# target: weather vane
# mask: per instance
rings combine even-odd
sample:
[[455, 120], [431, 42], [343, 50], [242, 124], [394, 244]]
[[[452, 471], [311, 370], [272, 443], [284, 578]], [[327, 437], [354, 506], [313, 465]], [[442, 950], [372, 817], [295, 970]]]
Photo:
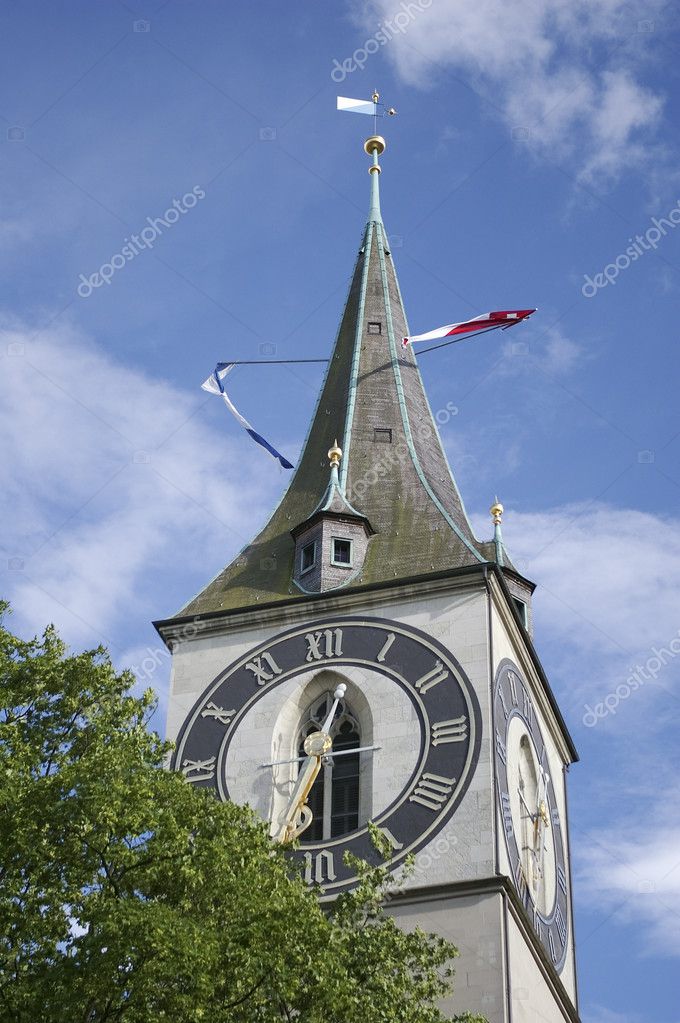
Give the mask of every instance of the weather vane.
[[379, 116], [394, 116], [397, 112], [394, 107], [387, 108], [384, 104], [380, 103], [380, 95], [375, 89], [370, 100], [360, 100], [344, 97], [337, 97], [337, 109], [352, 112], [373, 116], [374, 120], [374, 134], [377, 134], [377, 120]]

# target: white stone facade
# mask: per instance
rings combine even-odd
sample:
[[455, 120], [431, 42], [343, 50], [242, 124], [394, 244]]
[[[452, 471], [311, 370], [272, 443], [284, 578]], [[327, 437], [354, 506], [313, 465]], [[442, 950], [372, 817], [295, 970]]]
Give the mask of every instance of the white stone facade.
[[[514, 921], [501, 878], [510, 872], [496, 803], [493, 753], [492, 688], [496, 667], [504, 657], [515, 661], [530, 685], [545, 736], [562, 819], [566, 819], [564, 768], [571, 759], [569, 747], [527, 647], [526, 637], [508, 608], [507, 599], [494, 575], [476, 571], [414, 586], [398, 585], [351, 594], [339, 593], [193, 623], [190, 639], [182, 640], [182, 624], [164, 629], [164, 635], [175, 638], [167, 728], [168, 739], [174, 739], [192, 706], [215, 677], [236, 659], [290, 627], [331, 614], [362, 615], [391, 619], [421, 630], [450, 650], [473, 685], [481, 709], [482, 737], [479, 761], [467, 791], [449, 823], [416, 856], [415, 870], [389, 908], [406, 927], [416, 925], [438, 932], [456, 943], [462, 955], [456, 962], [457, 985], [450, 1009], [484, 1012], [492, 1023], [575, 1019], [575, 977], [571, 918], [569, 954], [556, 987], [535, 943]], [[292, 766], [264, 769], [264, 763], [293, 756], [301, 717], [313, 697], [327, 691], [341, 678], [348, 686], [347, 698], [360, 723], [362, 744], [382, 747], [373, 756], [362, 756], [360, 816], [365, 820], [392, 802], [414, 769], [418, 741], [411, 702], [388, 677], [372, 671], [340, 667], [336, 672], [312, 670], [269, 689], [245, 716], [232, 743], [227, 764], [230, 787], [238, 801], [251, 804], [265, 819], [276, 821], [284, 807], [296, 772]]]

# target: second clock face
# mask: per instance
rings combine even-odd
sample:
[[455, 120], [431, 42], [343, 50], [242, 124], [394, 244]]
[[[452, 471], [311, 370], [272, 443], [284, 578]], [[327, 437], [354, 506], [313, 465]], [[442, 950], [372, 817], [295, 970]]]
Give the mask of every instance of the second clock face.
[[565, 963], [568, 938], [568, 890], [562, 822], [557, 804], [554, 785], [548, 769], [547, 749], [528, 688], [517, 666], [505, 659], [498, 667], [494, 686], [495, 758], [499, 808], [515, 887], [530, 917], [535, 930], [559, 972]]
[[[337, 675], [361, 673], [367, 705], [381, 692], [393, 692], [403, 720], [408, 715], [407, 737], [403, 725], [383, 726], [380, 749], [361, 755], [375, 757], [374, 782], [380, 776], [381, 754], [389, 753], [400, 766], [397, 789], [386, 801], [390, 777], [371, 801], [371, 818], [389, 841], [393, 867], [431, 840], [448, 823], [464, 796], [478, 759], [481, 736], [481, 713], [472, 686], [452, 654], [425, 633], [393, 621], [375, 618], [341, 617], [311, 623], [280, 634], [234, 662], [211, 683], [194, 706], [180, 731], [173, 763], [194, 784], [213, 789], [220, 799], [244, 801], [249, 786], [274, 786], [273, 770], [258, 764], [253, 780], [242, 766], [256, 720], [270, 720], [278, 702], [284, 706], [291, 679], [306, 678], [331, 670]], [[345, 849], [370, 861], [377, 859], [363, 818], [356, 828], [340, 836], [305, 844], [293, 853], [303, 860], [307, 880], [322, 887], [329, 895], [350, 887], [356, 878], [343, 859]], [[371, 707], [376, 718], [381, 712], [380, 705]], [[269, 749], [273, 751], [276, 738], [272, 733]]]

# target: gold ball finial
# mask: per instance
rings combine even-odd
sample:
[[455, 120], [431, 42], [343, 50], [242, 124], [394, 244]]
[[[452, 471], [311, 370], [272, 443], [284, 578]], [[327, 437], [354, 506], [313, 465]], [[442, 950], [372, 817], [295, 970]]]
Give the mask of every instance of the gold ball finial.
[[503, 505], [499, 502], [496, 496], [495, 503], [490, 507], [490, 512], [494, 525], [500, 525], [502, 520], [502, 516], [504, 511]]
[[385, 151], [386, 145], [386, 140], [381, 136], [375, 135], [370, 137], [365, 141], [364, 146], [365, 151], [369, 156], [376, 150], [379, 156]]
[[336, 438], [333, 445], [328, 452], [328, 456], [331, 468], [336, 468], [339, 466], [342, 455], [342, 451], [338, 444], [337, 438]]

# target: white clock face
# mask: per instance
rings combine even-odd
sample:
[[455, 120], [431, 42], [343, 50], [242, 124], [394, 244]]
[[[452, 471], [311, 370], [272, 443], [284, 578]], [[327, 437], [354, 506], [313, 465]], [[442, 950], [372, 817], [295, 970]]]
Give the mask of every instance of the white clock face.
[[534, 742], [520, 717], [516, 716], [510, 721], [507, 738], [508, 760], [507, 771], [508, 787], [514, 832], [519, 848], [521, 862], [532, 900], [538, 911], [545, 917], [555, 903], [556, 885], [555, 843], [553, 829], [540, 813], [541, 805], [547, 818], [546, 803], [544, 789], [547, 783], [545, 765], [541, 763]]
[[519, 898], [528, 914], [535, 931], [557, 970], [561, 971], [566, 960], [569, 930], [569, 912], [568, 877], [563, 830], [554, 781], [548, 769], [548, 750], [528, 687], [518, 667], [507, 659], [498, 665], [494, 687], [494, 741], [498, 807], [504, 833], [512, 878]]

